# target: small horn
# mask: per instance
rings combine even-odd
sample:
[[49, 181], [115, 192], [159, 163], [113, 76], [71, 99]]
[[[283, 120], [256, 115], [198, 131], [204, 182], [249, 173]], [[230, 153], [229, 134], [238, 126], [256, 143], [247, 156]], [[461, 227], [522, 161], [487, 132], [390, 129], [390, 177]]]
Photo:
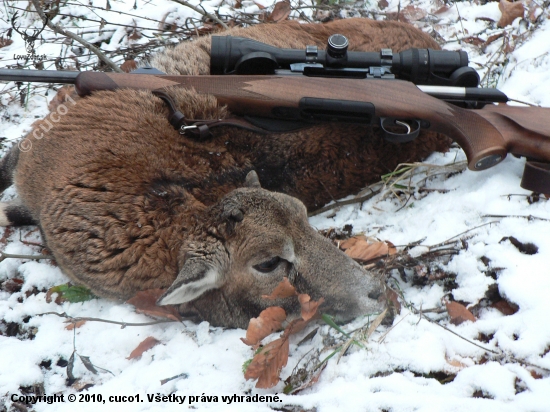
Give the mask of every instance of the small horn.
[[261, 188], [261, 186], [257, 173], [253, 170], [247, 174], [245, 181], [245, 187], [256, 188]]

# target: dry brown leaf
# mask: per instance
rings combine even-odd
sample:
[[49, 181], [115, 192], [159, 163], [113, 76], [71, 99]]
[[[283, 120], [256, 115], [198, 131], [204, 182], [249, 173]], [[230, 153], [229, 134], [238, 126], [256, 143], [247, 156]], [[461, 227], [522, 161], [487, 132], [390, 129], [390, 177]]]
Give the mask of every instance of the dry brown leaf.
[[388, 311], [387, 307], [380, 315], [378, 315], [376, 319], [372, 322], [367, 331], [365, 337], [367, 339], [369, 339], [372, 334], [380, 325], [386, 316]]
[[93, 382], [86, 381], [82, 381], [79, 379], [78, 379], [70, 386], [78, 392], [81, 392], [94, 386], [95, 386]]
[[68, 323], [67, 327], [66, 325], [65, 328], [67, 330], [72, 330], [76, 328], [79, 328], [84, 325], [87, 321], [85, 320], [80, 320], [76, 322], [67, 321], [64, 323]]
[[415, 6], [411, 4], [401, 9], [401, 14], [405, 16], [408, 21], [417, 21], [427, 16], [428, 12], [428, 11], [421, 7], [419, 7]]
[[454, 359], [450, 359], [446, 356], [445, 355], [446, 362], [450, 365], [456, 368], [463, 369], [468, 367], [469, 366], [459, 361]]
[[279, 375], [282, 368], [287, 364], [289, 353], [289, 341], [287, 337], [281, 337], [263, 347], [258, 354], [255, 355], [252, 361], [249, 365], [245, 373], [245, 379], [257, 379], [256, 388], [262, 388], [266, 389], [275, 386], [280, 380]]
[[444, 13], [448, 11], [449, 10], [449, 6], [443, 5], [435, 11], [432, 13], [436, 15]]
[[140, 358], [143, 354], [146, 351], [152, 348], [160, 343], [156, 338], [152, 337], [148, 337], [140, 343], [131, 353], [126, 359], [130, 360], [133, 359]]
[[261, 312], [259, 316], [251, 319], [246, 333], [246, 337], [241, 339], [244, 343], [250, 346], [257, 347], [261, 340], [282, 327], [282, 323], [286, 318], [286, 313], [281, 307], [269, 307]]
[[472, 313], [464, 306], [457, 302], [446, 302], [446, 307], [451, 320], [450, 320], [454, 325], [458, 325], [468, 320], [474, 322], [477, 320]]
[[275, 288], [270, 295], [262, 295], [262, 298], [272, 300], [294, 296], [298, 294], [295, 288], [290, 282], [287, 277], [284, 277], [282, 281]]
[[135, 296], [128, 300], [127, 303], [134, 305], [137, 313], [140, 313], [155, 317], [168, 318], [177, 321], [181, 321], [181, 317], [175, 307], [170, 305], [168, 306], [157, 306], [156, 303], [157, 299], [166, 291], [163, 289], [150, 289], [148, 290], [138, 292]]
[[496, 302], [491, 305], [493, 307], [497, 309], [502, 313], [505, 315], [512, 315], [516, 313], [519, 309], [520, 308], [516, 305], [511, 303], [503, 299], [501, 300]]
[[393, 290], [389, 288], [386, 288], [386, 293], [385, 291], [386, 298], [391, 304], [395, 309], [396, 313], [399, 315], [401, 311], [401, 305], [398, 299], [398, 293]]
[[263, 5], [262, 4], [255, 1], [253, 1], [255, 5], [257, 5], [260, 10], [263, 10], [267, 7]]
[[388, 1], [386, 0], [380, 0], [378, 1], [378, 5], [380, 9], [381, 10], [382, 10], [388, 7], [389, 5]]
[[530, 374], [534, 379], [539, 380], [537, 379], [542, 379], [543, 377], [543, 376], [534, 370], [532, 370], [531, 369]]
[[133, 30], [133, 31], [128, 37], [129, 40], [139, 40], [142, 36], [142, 34], [136, 29]]
[[504, 27], [513, 23], [514, 20], [519, 17], [523, 19], [525, 11], [524, 4], [522, 1], [514, 2], [510, 2], [506, 0], [500, 0], [499, 4], [499, 8], [502, 14], [500, 19], [497, 24], [498, 27]]
[[[305, 328], [309, 322], [317, 317], [319, 307], [325, 299], [321, 298], [317, 301], [312, 301], [309, 295], [298, 293], [297, 297], [301, 305], [301, 312], [302, 318], [296, 319], [290, 322], [285, 329], [280, 338], [270, 343], [264, 347], [256, 354], [245, 372], [245, 379], [257, 379], [256, 388], [271, 388], [279, 382], [279, 375], [281, 370], [286, 364], [288, 360], [290, 335], [297, 333]], [[282, 323], [286, 318], [286, 312], [281, 307], [270, 307], [263, 311], [258, 318], [251, 319], [245, 338], [240, 339], [246, 344], [253, 347], [257, 347], [262, 339], [281, 327]], [[273, 296], [280, 285], [282, 290], [289, 291], [289, 286], [293, 296], [297, 294], [286, 278], [277, 287], [272, 294]]]
[[304, 294], [299, 294], [298, 297], [301, 307], [301, 313], [302, 319], [308, 321], [318, 314], [318, 309], [320, 305], [325, 301], [321, 298], [317, 301], [311, 301], [310, 295]]
[[53, 287], [48, 290], [46, 294], [45, 299], [47, 303], [51, 303], [52, 301], [52, 296], [55, 292], [56, 297], [54, 302], [59, 305], [60, 305], [67, 300], [63, 298], [63, 294], [56, 291], [55, 291], [55, 287]]
[[536, 2], [532, 1], [527, 4], [528, 10], [528, 16], [529, 20], [533, 23], [535, 23], [537, 19], [540, 15], [542, 13], [542, 9], [540, 7]]
[[465, 38], [462, 40], [466, 43], [471, 44], [475, 46], [480, 46], [480, 45], [485, 43], [482, 39], [476, 36], [470, 36]]
[[125, 72], [128, 73], [136, 69], [137, 69], [137, 64], [135, 60], [131, 59], [129, 60], [125, 60], [123, 64], [119, 67]]
[[488, 37], [486, 41], [484, 42], [483, 47], [486, 47], [503, 36], [504, 34], [504, 32], [500, 32], [502, 33], [497, 33], [492, 35]]
[[395, 246], [389, 242], [371, 241], [363, 235], [358, 235], [343, 241], [339, 245], [342, 250], [344, 250], [347, 255], [353, 259], [365, 262], [391, 254], [395, 254], [396, 250]]
[[267, 17], [266, 21], [271, 22], [280, 22], [285, 20], [289, 17], [291, 10], [291, 6], [289, 0], [284, 0], [276, 3], [271, 14]]
[[[15, 293], [20, 291], [24, 282], [24, 280], [19, 278], [14, 277], [16, 278], [11, 278], [6, 280], [2, 285], [2, 289], [7, 292], [11, 293]], [[50, 300], [51, 302], [51, 298], [50, 296]]]

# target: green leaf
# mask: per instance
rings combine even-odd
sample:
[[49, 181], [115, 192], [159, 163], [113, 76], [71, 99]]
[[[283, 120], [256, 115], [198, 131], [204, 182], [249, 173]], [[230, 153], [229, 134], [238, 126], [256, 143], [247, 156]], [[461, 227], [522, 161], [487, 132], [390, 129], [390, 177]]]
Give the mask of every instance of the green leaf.
[[58, 293], [63, 299], [69, 302], [74, 303], [88, 301], [97, 297], [88, 289], [83, 286], [74, 286], [67, 284], [62, 284], [64, 285], [59, 285], [52, 288], [49, 291], [50, 294], [54, 293]]
[[351, 336], [340, 328], [334, 321], [330, 315], [326, 314], [322, 314], [322, 317], [323, 321], [336, 330], [344, 335], [348, 338], [349, 338], [350, 340]]

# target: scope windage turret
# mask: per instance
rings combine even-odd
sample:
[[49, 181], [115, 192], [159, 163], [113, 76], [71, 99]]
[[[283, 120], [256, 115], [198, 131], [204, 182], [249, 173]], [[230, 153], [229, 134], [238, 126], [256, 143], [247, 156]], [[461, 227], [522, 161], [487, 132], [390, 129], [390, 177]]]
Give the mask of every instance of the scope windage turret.
[[292, 64], [302, 63], [308, 65], [321, 65], [328, 71], [322, 75], [339, 77], [338, 70], [345, 70], [347, 74], [355, 68], [357, 72], [366, 73], [365, 69], [383, 67], [399, 78], [420, 84], [458, 86], [465, 87], [478, 87], [479, 77], [476, 71], [468, 66], [468, 54], [463, 51], [443, 51], [428, 49], [410, 49], [396, 54], [387, 48], [379, 52], [359, 52], [347, 51], [348, 41], [344, 35], [335, 34], [330, 37], [326, 51], [318, 50], [316, 46], [309, 46], [302, 50], [296, 49], [282, 49], [246, 38], [227, 36], [212, 36], [211, 65], [210, 71], [212, 75], [227, 74], [274, 74], [276, 70], [289, 70]]

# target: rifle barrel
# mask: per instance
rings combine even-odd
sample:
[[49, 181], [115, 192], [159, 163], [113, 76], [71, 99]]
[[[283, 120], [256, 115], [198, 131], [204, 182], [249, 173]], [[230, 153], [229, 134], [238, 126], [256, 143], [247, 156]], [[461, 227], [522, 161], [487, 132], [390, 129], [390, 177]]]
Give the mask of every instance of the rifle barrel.
[[76, 71], [39, 70], [15, 69], [0, 69], [0, 81], [31, 82], [53, 83], [74, 84], [76, 80], [76, 77], [82, 72]]

